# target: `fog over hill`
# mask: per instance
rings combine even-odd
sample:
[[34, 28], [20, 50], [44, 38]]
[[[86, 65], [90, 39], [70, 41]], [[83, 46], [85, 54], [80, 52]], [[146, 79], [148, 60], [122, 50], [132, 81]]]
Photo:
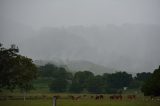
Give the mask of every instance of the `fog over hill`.
[[[125, 71], [134, 72], [151, 71], [159, 65], [160, 61], [160, 48], [157, 46], [160, 45], [159, 39], [160, 39], [160, 25], [144, 24], [125, 24], [120, 26], [113, 25], [99, 26], [80, 26], [60, 27], [54, 28], [56, 27], [50, 27], [42, 28], [39, 30], [32, 30], [21, 25], [21, 29], [26, 29], [24, 30], [20, 30], [15, 27], [8, 27], [2, 31], [4, 35], [2, 41], [9, 42], [12, 38], [12, 43], [16, 42], [19, 47], [22, 54], [30, 57], [36, 60], [42, 59], [43, 60], [49, 60], [60, 59], [64, 61], [71, 60], [80, 60], [89, 61], [107, 67]], [[29, 33], [30, 36], [24, 38], [18, 37], [23, 33]], [[10, 30], [10, 33], [7, 32]]]
[[14, 44], [18, 45], [20, 50], [20, 54], [27, 56], [35, 60], [45, 60], [49, 61], [56, 60], [69, 61], [73, 61], [78, 64], [76, 61], [82, 61], [87, 64], [86, 61], [103, 66], [108, 68], [113, 69], [131, 72], [135, 72], [152, 71], [160, 65], [160, 41], [160, 1], [158, 0], [0, 0], [0, 42], [4, 44], [5, 47], [9, 47], [10, 44]]
[[[35, 60], [34, 63], [38, 66], [44, 66], [46, 64], [54, 64], [54, 65], [66, 68], [67, 71], [74, 73], [78, 71], [89, 71], [95, 74], [96, 75], [100, 75], [100, 74], [102, 75], [104, 73], [113, 73], [117, 71], [121, 71], [119, 70], [117, 70], [106, 67], [105, 66], [93, 63], [93, 62], [81, 60], [64, 61], [62, 60], [55, 59], [53, 60], [48, 61], [46, 60]], [[132, 74], [134, 74], [133, 72]]]

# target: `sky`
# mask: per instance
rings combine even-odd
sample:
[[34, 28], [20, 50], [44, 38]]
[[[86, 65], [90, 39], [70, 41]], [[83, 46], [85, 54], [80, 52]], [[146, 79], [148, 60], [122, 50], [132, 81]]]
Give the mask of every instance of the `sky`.
[[156, 24], [160, 24], [160, 15], [159, 11], [160, 9], [160, 5], [159, 7], [160, 1], [158, 0], [26, 0], [1, 0], [0, 3], [1, 10], [1, 14], [4, 18], [8, 18], [21, 23], [26, 24], [35, 28], [38, 28], [46, 26], [59, 26], [80, 25], [96, 25], [115, 24], [132, 23], [141, 23]]
[[159, 46], [160, 44], [158, 39], [160, 39], [160, 0], [0, 0], [0, 42], [7, 46], [14, 43], [18, 45], [20, 49], [20, 53], [34, 59], [52, 59], [59, 58], [63, 60], [86, 60], [101, 64], [107, 67], [117, 68], [115, 69], [130, 71], [134, 72], [151, 71], [160, 65], [160, 50]]

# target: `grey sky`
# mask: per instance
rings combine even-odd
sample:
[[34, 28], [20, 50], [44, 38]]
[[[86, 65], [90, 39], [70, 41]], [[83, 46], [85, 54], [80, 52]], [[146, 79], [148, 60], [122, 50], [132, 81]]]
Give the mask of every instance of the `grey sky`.
[[160, 1], [158, 0], [2, 0], [0, 1], [1, 15], [5, 17], [28, 25], [34, 27], [32, 28], [37, 28], [47, 26], [58, 26], [79, 25], [90, 25], [99, 24], [97, 25], [113, 24], [134, 23], [145, 23], [156, 24], [160, 24], [160, 20], [159, 22], [160, 16]]
[[59, 58], [65, 60], [69, 59], [72, 60], [86, 60], [101, 64], [107, 67], [115, 68], [121, 70], [140, 72], [145, 71], [151, 71], [160, 65], [160, 47], [159, 49], [160, 41], [159, 43], [160, 35], [160, 0], [0, 0], [0, 40], [4, 45], [8, 45], [13, 43], [18, 45], [22, 54], [30, 57], [34, 59], [50, 59]]

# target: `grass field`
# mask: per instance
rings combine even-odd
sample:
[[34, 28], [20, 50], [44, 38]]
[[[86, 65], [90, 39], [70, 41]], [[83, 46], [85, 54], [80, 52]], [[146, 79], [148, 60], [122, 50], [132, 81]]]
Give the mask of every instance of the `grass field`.
[[[77, 101], [69, 100], [58, 100], [57, 102], [57, 106], [160, 106], [160, 103], [159, 102], [151, 101], [136, 101], [138, 100], [134, 101], [113, 101], [101, 100], [97, 101], [93, 100], [81, 100]], [[25, 101], [21, 100], [11, 100], [7, 101], [0, 101], [0, 106], [52, 106], [52, 100], [29, 100]]]
[[[125, 98], [122, 100], [110, 100], [108, 97], [108, 95], [105, 95], [105, 98], [101, 100], [97, 100], [89, 98], [89, 94], [88, 96], [87, 94], [88, 97], [82, 98], [81, 99], [77, 101], [69, 99], [70, 98], [66, 98], [58, 99], [57, 102], [57, 106], [160, 106], [160, 101], [153, 101], [148, 98], [142, 97], [140, 96], [135, 99], [137, 100], [129, 100], [126, 98]], [[0, 106], [52, 106], [52, 100], [50, 99], [40, 99], [36, 100], [25, 100], [27, 101], [19, 100], [10, 100], [0, 101]], [[64, 94], [61, 96], [65, 96], [64, 97], [68, 95], [69, 94]]]

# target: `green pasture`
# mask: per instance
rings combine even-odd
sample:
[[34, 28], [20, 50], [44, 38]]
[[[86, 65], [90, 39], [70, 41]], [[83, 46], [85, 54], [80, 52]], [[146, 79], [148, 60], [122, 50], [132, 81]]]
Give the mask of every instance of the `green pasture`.
[[[63, 99], [59, 99], [61, 100], [57, 100], [57, 106], [160, 106], [160, 103], [159, 102], [151, 101], [137, 101], [139, 100], [131, 101], [122, 101], [124, 100], [120, 101], [112, 100], [113, 101], [107, 100], [109, 101], [105, 100], [82, 100], [76, 101], [65, 99], [67, 100]], [[52, 106], [52, 100], [25, 100], [27, 101], [19, 100], [10, 100], [6, 101], [0, 101], [0, 106]]]
[[[123, 100], [111, 100], [109, 99], [109, 95], [104, 95], [104, 99], [100, 100], [91, 99], [89, 94], [85, 97], [83, 97], [79, 100], [78, 101], [74, 100], [70, 100], [72, 99], [68, 98], [68, 95], [71, 95], [78, 96], [83, 94], [55, 94], [61, 96], [61, 98], [57, 100], [57, 106], [160, 106], [160, 101], [153, 101], [149, 98], [147, 97], [139, 96], [135, 99], [137, 100], [128, 100], [126, 97], [126, 95], [123, 95]], [[23, 99], [21, 100], [6, 100], [0, 101], [0, 106], [52, 106], [52, 99], [50, 98], [48, 99], [41, 99], [29, 100], [23, 101]], [[52, 95], [54, 94], [48, 94], [45, 96], [50, 97], [54, 96]], [[40, 96], [42, 94], [33, 94], [29, 96], [33, 96], [38, 95]]]

